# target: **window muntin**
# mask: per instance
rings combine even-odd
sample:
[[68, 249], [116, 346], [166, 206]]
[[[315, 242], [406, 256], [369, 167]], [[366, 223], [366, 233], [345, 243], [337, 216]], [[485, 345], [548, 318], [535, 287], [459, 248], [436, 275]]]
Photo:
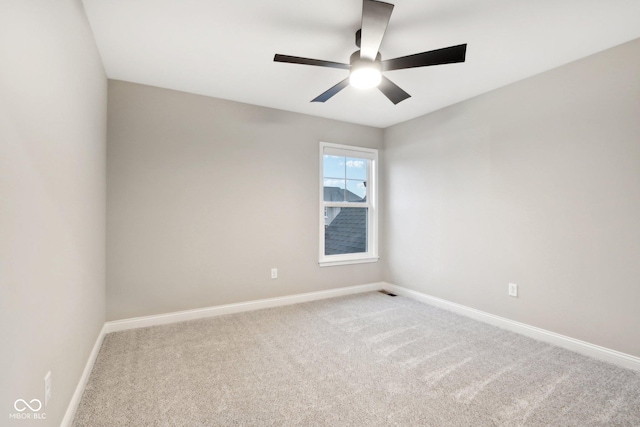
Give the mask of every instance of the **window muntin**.
[[376, 173], [377, 150], [365, 148], [326, 143], [322, 143], [320, 148], [321, 202], [320, 231], [320, 266], [377, 261], [377, 213], [375, 209]]

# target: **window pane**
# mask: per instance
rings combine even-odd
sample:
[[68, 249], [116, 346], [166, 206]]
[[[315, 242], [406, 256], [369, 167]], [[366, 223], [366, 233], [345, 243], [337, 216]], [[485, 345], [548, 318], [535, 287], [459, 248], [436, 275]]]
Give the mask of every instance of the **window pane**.
[[345, 180], [337, 179], [325, 178], [323, 181], [324, 201], [343, 202], [345, 199], [345, 190], [346, 184]]
[[346, 190], [347, 188], [346, 197], [348, 202], [366, 202], [367, 189], [366, 188], [366, 181], [346, 180]]
[[346, 173], [345, 169], [346, 159], [345, 157], [334, 156], [330, 155], [323, 155], [323, 177], [328, 178], [333, 178], [344, 179], [346, 178], [345, 173]]
[[326, 207], [324, 208], [325, 212], [325, 229], [330, 225], [339, 213], [340, 213], [341, 209], [340, 207]]
[[332, 220], [325, 219], [325, 255], [349, 254], [356, 253], [363, 253], [367, 252], [367, 208], [336, 208], [340, 209]]
[[351, 179], [365, 181], [367, 178], [367, 160], [359, 158], [345, 158], [346, 174], [346, 179]]

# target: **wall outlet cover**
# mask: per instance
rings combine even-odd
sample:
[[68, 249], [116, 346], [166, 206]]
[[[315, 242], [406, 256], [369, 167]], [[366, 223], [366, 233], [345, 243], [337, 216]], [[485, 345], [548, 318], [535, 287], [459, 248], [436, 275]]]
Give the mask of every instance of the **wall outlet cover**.
[[513, 297], [517, 297], [518, 293], [518, 286], [517, 284], [509, 283], [508, 290], [508, 295]]

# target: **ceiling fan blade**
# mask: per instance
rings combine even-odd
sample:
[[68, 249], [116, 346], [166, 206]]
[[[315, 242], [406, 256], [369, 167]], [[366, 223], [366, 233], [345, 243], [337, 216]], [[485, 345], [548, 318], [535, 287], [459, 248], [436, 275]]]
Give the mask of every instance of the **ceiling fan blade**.
[[346, 79], [340, 82], [317, 97], [310, 102], [325, 102], [347, 86], [349, 85], [349, 76]]
[[350, 65], [346, 64], [329, 61], [319, 60], [286, 55], [276, 54], [274, 58], [274, 62], [279, 62], [309, 65], [327, 67], [337, 68], [342, 69], [350, 69]]
[[383, 75], [381, 82], [378, 86], [378, 88], [393, 104], [397, 104], [402, 101], [410, 97], [410, 95], [387, 78]]
[[382, 67], [383, 71], [402, 69], [445, 64], [465, 62], [467, 44], [463, 44], [454, 46], [397, 58], [382, 61]]
[[394, 5], [374, 0], [363, 0], [363, 10], [361, 26], [361, 37], [360, 44], [361, 49], [360, 58], [374, 61], [377, 55], [385, 32], [393, 10]]

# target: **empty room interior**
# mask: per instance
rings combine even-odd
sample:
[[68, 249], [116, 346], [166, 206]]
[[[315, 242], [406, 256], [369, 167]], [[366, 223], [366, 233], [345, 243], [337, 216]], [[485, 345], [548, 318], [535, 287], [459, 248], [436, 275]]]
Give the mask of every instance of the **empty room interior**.
[[636, 0], [535, 2], [444, 0], [221, 1], [217, 0], [1, 0], [0, 7], [0, 394], [2, 426], [640, 426], [640, 3]]

